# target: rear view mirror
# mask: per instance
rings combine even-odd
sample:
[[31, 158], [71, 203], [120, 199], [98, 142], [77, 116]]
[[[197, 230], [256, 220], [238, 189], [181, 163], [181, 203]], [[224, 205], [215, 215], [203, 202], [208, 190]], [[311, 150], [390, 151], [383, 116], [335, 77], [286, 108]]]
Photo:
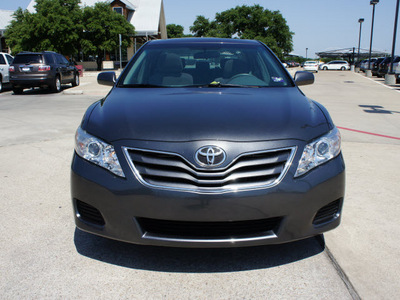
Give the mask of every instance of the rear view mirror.
[[312, 84], [314, 83], [314, 76], [312, 73], [305, 71], [298, 71], [295, 73], [294, 80], [297, 86]]
[[116, 81], [116, 76], [115, 72], [111, 71], [107, 71], [109, 72], [102, 72], [99, 74], [98, 75], [97, 80], [98, 84], [102, 85], [113, 86], [115, 86], [114, 85]]

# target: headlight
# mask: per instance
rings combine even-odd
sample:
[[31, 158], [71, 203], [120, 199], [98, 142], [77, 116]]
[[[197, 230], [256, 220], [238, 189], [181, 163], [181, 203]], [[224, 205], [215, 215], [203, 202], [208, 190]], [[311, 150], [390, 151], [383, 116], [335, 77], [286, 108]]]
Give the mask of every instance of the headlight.
[[75, 137], [75, 150], [78, 155], [84, 159], [89, 161], [102, 167], [121, 177], [125, 177], [125, 176], [118, 160], [114, 147], [87, 133], [79, 127], [77, 130]]
[[324, 136], [323, 136], [311, 143], [306, 145], [302, 154], [295, 176], [296, 177], [300, 176], [306, 173], [312, 169], [336, 157], [340, 153], [341, 149], [341, 138], [339, 130], [335, 127], [334, 129]]

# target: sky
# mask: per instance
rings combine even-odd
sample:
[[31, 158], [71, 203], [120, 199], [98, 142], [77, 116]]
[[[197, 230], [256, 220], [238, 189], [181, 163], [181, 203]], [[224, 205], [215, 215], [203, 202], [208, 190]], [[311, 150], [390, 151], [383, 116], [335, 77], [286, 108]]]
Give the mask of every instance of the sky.
[[[185, 0], [163, 0], [166, 19], [167, 24], [178, 24], [184, 27], [186, 33], [190, 33], [189, 28], [193, 23], [198, 15], [202, 15], [211, 20], [214, 19], [216, 13], [238, 6], [259, 4], [266, 9], [280, 11], [294, 35], [293, 39], [294, 53], [306, 57], [306, 48], [308, 48], [307, 54], [309, 58], [316, 57], [314, 53], [325, 50], [358, 47], [358, 41], [360, 26], [358, 22], [358, 18], [364, 18], [361, 33], [361, 48], [369, 50], [371, 31], [372, 7], [369, 0], [266, 0], [259, 1], [253, 0]], [[391, 53], [392, 47], [395, 13], [397, 0], [381, 0], [376, 6], [372, 49]], [[19, 7], [26, 8], [31, 0], [0, 0], [0, 9], [14, 10]], [[400, 42], [396, 46], [396, 54], [400, 54]], [[399, 29], [396, 36], [400, 35]]]

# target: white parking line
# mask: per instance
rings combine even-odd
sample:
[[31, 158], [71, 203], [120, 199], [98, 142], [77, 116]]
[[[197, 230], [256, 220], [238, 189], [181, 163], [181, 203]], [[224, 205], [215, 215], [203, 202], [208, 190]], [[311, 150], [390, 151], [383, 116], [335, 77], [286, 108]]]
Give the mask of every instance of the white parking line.
[[398, 90], [398, 89], [387, 85], [383, 83], [379, 82], [376, 81], [372, 78], [367, 77], [362, 74], [358, 73], [354, 73], [356, 74], [363, 78], [367, 79], [376, 83], [389, 89], [391, 89], [397, 92], [400, 92], [400, 90]]

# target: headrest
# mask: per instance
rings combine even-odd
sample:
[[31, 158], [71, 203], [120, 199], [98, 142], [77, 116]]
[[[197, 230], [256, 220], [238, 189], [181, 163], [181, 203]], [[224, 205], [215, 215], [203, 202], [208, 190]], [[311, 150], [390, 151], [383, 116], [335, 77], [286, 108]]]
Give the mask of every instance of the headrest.
[[248, 73], [249, 73], [250, 69], [248, 65], [242, 60], [238, 59], [230, 59], [232, 60], [228, 60], [225, 64], [223, 72], [223, 77], [225, 78], [229, 78], [237, 74]]
[[180, 57], [176, 54], [171, 53], [167, 53], [162, 59], [161, 65], [161, 69], [160, 67], [162, 73], [171, 74], [177, 74], [182, 72], [183, 68], [182, 62]]

